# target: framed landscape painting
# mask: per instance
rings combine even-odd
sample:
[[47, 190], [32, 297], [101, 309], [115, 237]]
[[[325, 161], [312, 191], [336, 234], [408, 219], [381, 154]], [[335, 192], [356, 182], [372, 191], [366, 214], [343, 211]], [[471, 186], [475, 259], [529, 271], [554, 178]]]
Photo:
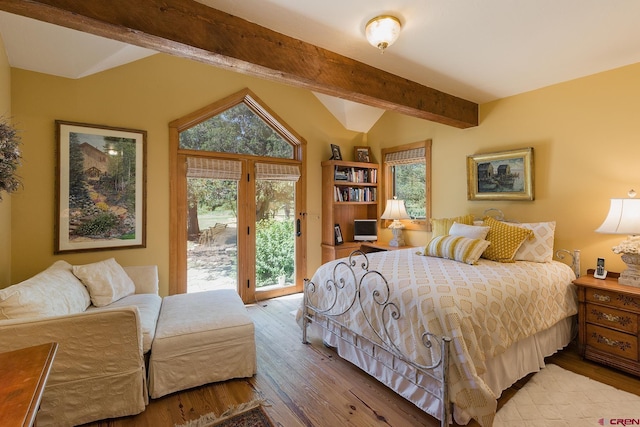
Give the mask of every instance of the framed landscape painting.
[[56, 220], [55, 253], [134, 248], [146, 248], [146, 131], [62, 121], [57, 120], [56, 132], [58, 155], [56, 177]]
[[468, 200], [534, 200], [533, 159], [533, 148], [528, 148], [495, 153], [473, 155], [467, 156]]

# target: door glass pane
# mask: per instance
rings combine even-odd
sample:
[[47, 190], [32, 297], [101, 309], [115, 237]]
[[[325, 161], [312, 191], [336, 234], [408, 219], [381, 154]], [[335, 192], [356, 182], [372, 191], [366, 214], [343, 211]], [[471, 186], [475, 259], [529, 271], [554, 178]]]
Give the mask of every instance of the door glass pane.
[[237, 209], [238, 181], [230, 180], [203, 178], [188, 178], [187, 182], [188, 194], [188, 204], [187, 227], [188, 231], [187, 254], [187, 292], [196, 292], [215, 289], [232, 289], [237, 290], [238, 283], [237, 266], [238, 246], [237, 231]]
[[266, 290], [273, 287], [279, 287], [293, 285], [295, 276], [295, 182], [289, 181], [277, 181], [256, 179], [256, 290]]

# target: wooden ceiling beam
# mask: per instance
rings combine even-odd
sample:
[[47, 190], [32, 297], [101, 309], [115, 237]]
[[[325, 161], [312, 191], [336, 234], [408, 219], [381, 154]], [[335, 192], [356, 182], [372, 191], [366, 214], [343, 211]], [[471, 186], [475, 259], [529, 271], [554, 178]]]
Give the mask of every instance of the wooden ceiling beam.
[[0, 0], [1, 10], [162, 52], [195, 60], [241, 73], [288, 84], [348, 100], [460, 128], [478, 126], [478, 104], [411, 81], [302, 41], [292, 38], [191, 0], [146, 0], [142, 1], [118, 0]]

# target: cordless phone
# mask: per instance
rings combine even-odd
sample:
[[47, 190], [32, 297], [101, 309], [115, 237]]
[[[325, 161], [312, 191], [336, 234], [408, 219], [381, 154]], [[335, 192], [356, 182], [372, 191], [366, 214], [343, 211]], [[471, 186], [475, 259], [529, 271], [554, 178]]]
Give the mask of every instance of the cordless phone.
[[604, 269], [605, 259], [603, 258], [597, 258], [597, 265], [596, 270], [594, 274], [594, 278], [601, 279], [605, 279], [607, 274], [607, 270]]

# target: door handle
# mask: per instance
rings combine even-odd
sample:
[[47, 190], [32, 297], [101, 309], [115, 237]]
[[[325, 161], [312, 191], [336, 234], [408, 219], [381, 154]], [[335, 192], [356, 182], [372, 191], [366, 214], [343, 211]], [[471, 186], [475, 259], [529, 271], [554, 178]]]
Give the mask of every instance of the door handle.
[[301, 221], [302, 220], [298, 219], [296, 221], [296, 236], [299, 237], [301, 236]]

